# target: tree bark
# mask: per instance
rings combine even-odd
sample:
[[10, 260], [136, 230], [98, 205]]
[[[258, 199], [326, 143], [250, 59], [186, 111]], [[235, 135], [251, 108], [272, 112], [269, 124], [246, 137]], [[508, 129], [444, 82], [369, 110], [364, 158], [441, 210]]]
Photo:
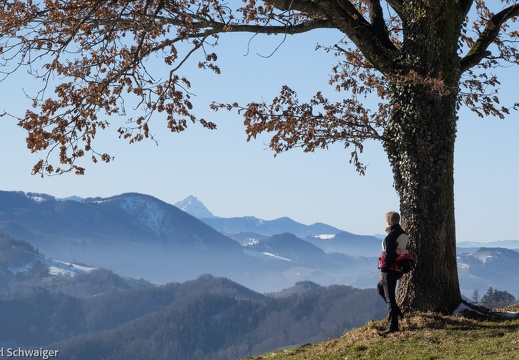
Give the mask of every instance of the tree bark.
[[459, 92], [460, 66], [457, 50], [457, 42], [463, 21], [460, 16], [451, 16], [459, 11], [453, 1], [438, 1], [431, 8], [423, 1], [423, 10], [413, 5], [404, 8], [408, 20], [404, 27], [404, 40], [402, 52], [407, 56], [398, 62], [398, 71], [390, 80], [393, 103], [393, 113], [386, 129], [384, 146], [393, 170], [395, 187], [400, 197], [400, 207], [403, 228], [409, 233], [416, 262], [416, 269], [403, 277], [400, 282], [397, 299], [404, 309], [450, 313], [460, 304], [461, 300], [457, 268], [455, 228], [454, 193], [454, 146], [456, 134], [457, 110], [456, 106]]
[[416, 260], [416, 267], [414, 271], [404, 276], [400, 281], [397, 298], [403, 308], [424, 311], [452, 312], [461, 302], [457, 269], [456, 256], [453, 171], [454, 167], [454, 145], [456, 130], [456, 97], [452, 95], [439, 97], [424, 89], [424, 84], [408, 83], [399, 87], [395, 100], [399, 104], [386, 131], [386, 136], [394, 141], [385, 142], [385, 146], [394, 174], [395, 187], [400, 197], [400, 210], [402, 214], [402, 224], [412, 240], [411, 249]]

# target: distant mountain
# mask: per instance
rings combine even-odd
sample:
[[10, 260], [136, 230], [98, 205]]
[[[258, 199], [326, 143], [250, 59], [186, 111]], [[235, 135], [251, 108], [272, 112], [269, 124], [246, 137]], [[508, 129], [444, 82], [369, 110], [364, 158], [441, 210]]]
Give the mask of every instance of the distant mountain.
[[246, 217], [220, 218], [201, 218], [202, 221], [220, 232], [228, 236], [235, 236], [241, 233], [255, 233], [264, 236], [270, 236], [283, 233], [291, 233], [301, 238], [323, 234], [335, 234], [341, 231], [334, 227], [321, 223], [316, 223], [312, 225], [305, 225], [297, 222], [287, 217], [284, 217], [273, 220], [264, 220], [251, 216]]
[[56, 201], [54, 197], [13, 192], [0, 191], [0, 231], [9, 236], [10, 228], [17, 228], [22, 240], [38, 243], [38, 247], [59, 242], [59, 246], [66, 246], [98, 243], [104, 245], [125, 243], [129, 244], [143, 241], [174, 245], [187, 248], [203, 248], [234, 249], [239, 248], [236, 243], [198, 220], [175, 207], [150, 196], [136, 193], [129, 193], [106, 198], [89, 198], [82, 201]]
[[95, 267], [103, 267], [131, 277], [144, 278], [156, 283], [163, 283], [173, 280], [179, 281], [191, 279], [207, 272], [223, 276], [233, 274], [242, 263], [247, 263], [252, 260], [243, 254], [243, 249], [237, 242], [223, 235], [199, 220], [173, 206], [148, 195], [129, 193], [106, 198], [89, 198], [82, 201], [57, 201], [53, 196], [36, 195], [29, 193], [0, 191], [0, 233], [25, 241], [49, 256], [66, 261], [79, 261], [90, 264]]
[[509, 249], [515, 249], [519, 250], [519, 240], [499, 240], [501, 241], [483, 242], [477, 242], [471, 241], [460, 242], [456, 244], [458, 248], [467, 248], [474, 249], [484, 247], [497, 247]]
[[204, 218], [212, 218], [216, 217], [205, 207], [205, 205], [194, 196], [188, 196], [187, 198], [174, 204], [175, 206], [189, 214], [199, 219]]
[[288, 233], [283, 234], [278, 234], [271, 237], [260, 240], [250, 240], [241, 244], [246, 247], [246, 248], [257, 252], [263, 254], [267, 257], [277, 258], [278, 259], [300, 265], [311, 265], [322, 264], [326, 255], [323, 250], [312, 244], [299, 238], [292, 234]]
[[[310, 225], [306, 225], [295, 221], [288, 217], [284, 217], [273, 220], [264, 220], [251, 216], [224, 218], [214, 216], [201, 201], [194, 196], [188, 196], [187, 198], [175, 204], [178, 208], [201, 220], [210, 226], [223, 234], [240, 242], [252, 239], [260, 239], [278, 234], [289, 233], [293, 234], [300, 238], [306, 238], [315, 236], [330, 237], [341, 232], [341, 230], [329, 225], [322, 223], [317, 223]], [[353, 233], [349, 235], [355, 236]]]
[[26, 241], [40, 241], [43, 247], [53, 242], [63, 244], [63, 239], [71, 239], [74, 244], [106, 243], [128, 243], [145, 241], [176, 245], [188, 248], [209, 248], [228, 249], [237, 248], [236, 243], [203, 223], [175, 207], [150, 196], [133, 193], [119, 195], [108, 198], [89, 198], [82, 201], [57, 201], [52, 197], [30, 196], [20, 193], [0, 191], [0, 231], [9, 234], [9, 226], [25, 230]]
[[[231, 222], [249, 222], [258, 230], [265, 233], [275, 234], [282, 230], [285, 235], [276, 237], [241, 232], [243, 241], [259, 240], [262, 247], [246, 247], [178, 208], [148, 195], [130, 193], [104, 198], [88, 198], [81, 201], [57, 200], [49, 195], [18, 192], [0, 192], [0, 233], [25, 241], [49, 256], [70, 263], [81, 262], [96, 267], [108, 269], [125, 276], [146, 279], [153, 283], [161, 284], [173, 281], [186, 281], [206, 273], [229, 278], [257, 291], [270, 292], [292, 285], [296, 282], [308, 280], [324, 285], [335, 284], [354, 284], [358, 287], [372, 286], [376, 277], [375, 261], [371, 259], [325, 254], [323, 250], [293, 235], [287, 235], [286, 228], [304, 234], [320, 233], [338, 230], [322, 224], [308, 226], [297, 223], [287, 217], [265, 223], [255, 218], [232, 219]], [[290, 261], [283, 260], [271, 251], [286, 254]], [[270, 254], [266, 247], [271, 247]]]
[[76, 196], [68, 196], [70, 197], [62, 198], [57, 198], [58, 201], [68, 201], [68, 200], [72, 201], [83, 202], [84, 199], [80, 197]]
[[[381, 240], [374, 236], [355, 235], [323, 224], [303, 225], [288, 218], [266, 221], [251, 217], [223, 219], [219, 218], [206, 218], [202, 221], [175, 207], [151, 196], [133, 193], [123, 194], [106, 198], [90, 198], [77, 201], [58, 199], [46, 194], [0, 191], [0, 234], [26, 242], [49, 258], [61, 260], [52, 265], [56, 272], [74, 273], [87, 269], [80, 264], [86, 264], [100, 271], [91, 270], [85, 275], [98, 276], [105, 270], [128, 278], [143, 279], [155, 284], [191, 280], [207, 273], [228, 278], [258, 292], [274, 292], [302, 281], [311, 281], [321, 285], [344, 284], [360, 288], [373, 287], [378, 278], [377, 261], [381, 247]], [[482, 262], [479, 248], [465, 248], [457, 247], [460, 282], [464, 296], [470, 298], [474, 289], [485, 291], [489, 286], [508, 291], [519, 298], [519, 290], [513, 284], [517, 283], [514, 257], [518, 252], [493, 251], [491, 260]], [[86, 291], [71, 288], [60, 282], [55, 287], [65, 286], [63, 291]], [[51, 265], [41, 260], [34, 269]], [[500, 244], [515, 247], [516, 241], [508, 241]], [[232, 239], [219, 231], [234, 234]], [[32, 276], [30, 271], [17, 276]], [[5, 249], [4, 254], [15, 254]], [[112, 278], [109, 283], [119, 283]]]
[[334, 235], [323, 236], [323, 235], [307, 237], [305, 240], [315, 245], [329, 253], [334, 252], [355, 256], [379, 257], [381, 250], [381, 240], [379, 237], [366, 235], [358, 235], [343, 231], [342, 231]]
[[285, 233], [258, 240], [249, 240], [242, 243], [248, 254], [271, 264], [271, 268], [282, 265], [280, 272], [281, 276], [293, 283], [303, 280], [311, 281], [323, 284], [349, 284], [353, 286], [362, 288], [374, 286], [379, 273], [376, 267], [375, 257], [355, 256], [338, 253], [327, 253], [318, 247], [289, 233]]
[[133, 288], [151, 287], [153, 285], [145, 281], [121, 277], [105, 269], [99, 269], [80, 263], [72, 263], [49, 258], [42, 254], [28, 243], [0, 235], [0, 294], [11, 297], [29, 294], [37, 288], [56, 293], [85, 297], [97, 295], [101, 293], [118, 291]]
[[487, 248], [483, 247], [475, 252], [458, 253], [458, 272], [460, 280], [460, 285], [463, 295], [472, 300], [474, 289], [478, 289], [481, 297], [489, 287], [503, 291], [507, 291], [519, 299], [519, 284], [517, 276], [519, 272], [519, 252], [503, 248]]
[[262, 235], [261, 235], [257, 233], [247, 232], [243, 232], [241, 233], [233, 234], [229, 234], [228, 236], [236, 241], [240, 243], [244, 243], [267, 238], [270, 236]]
[[291, 287], [275, 293], [270, 294], [268, 295], [276, 298], [285, 297], [289, 297], [295, 294], [303, 294], [309, 291], [320, 288], [320, 285], [310, 281], [300, 281], [302, 282], [298, 282], [293, 286]]

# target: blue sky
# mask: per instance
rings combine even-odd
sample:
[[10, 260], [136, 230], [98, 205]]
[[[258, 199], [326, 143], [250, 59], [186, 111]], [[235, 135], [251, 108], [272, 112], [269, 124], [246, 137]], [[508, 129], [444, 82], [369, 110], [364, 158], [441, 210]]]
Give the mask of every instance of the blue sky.
[[[218, 124], [218, 130], [210, 131], [194, 125], [182, 134], [170, 134], [159, 119], [153, 120], [152, 131], [160, 141], [157, 147], [152, 141], [129, 145], [117, 137], [117, 119], [113, 119], [113, 126], [98, 137], [98, 148], [115, 156], [115, 161], [108, 164], [83, 163], [88, 168], [85, 176], [66, 175], [42, 178], [31, 175], [32, 166], [43, 154], [32, 154], [26, 149], [24, 132], [16, 127], [14, 121], [6, 117], [0, 118], [0, 163], [2, 167], [0, 189], [47, 193], [59, 197], [75, 195], [83, 197], [109, 196], [127, 192], [137, 192], [151, 195], [172, 204], [190, 195], [198, 197], [215, 215], [223, 217], [252, 216], [268, 220], [286, 216], [308, 225], [320, 221], [357, 234], [380, 234], [385, 229], [384, 214], [390, 210], [398, 210], [398, 198], [392, 186], [392, 174], [385, 154], [377, 141], [368, 143], [362, 158], [368, 166], [366, 176], [359, 176], [349, 162], [349, 151], [339, 144], [328, 149], [306, 154], [296, 148], [275, 158], [266, 145], [268, 136], [247, 143], [241, 118], [237, 114], [224, 112], [211, 113], [207, 105], [213, 100], [246, 102], [273, 98], [283, 84], [291, 85], [303, 100], [322, 88], [331, 96], [333, 92], [326, 84], [334, 59], [323, 52], [314, 51], [316, 43], [323, 40], [318, 34], [290, 37], [274, 52], [282, 39], [273, 37], [253, 39], [247, 56], [249, 36], [231, 36], [220, 39], [219, 61], [223, 74], [219, 76], [187, 68], [185, 73], [192, 81], [192, 91], [197, 94], [195, 105], [199, 113]], [[458, 241], [487, 241], [519, 239], [519, 231], [516, 227], [517, 208], [519, 203], [519, 141], [519, 114], [514, 113], [505, 120], [490, 118], [482, 119], [466, 110], [462, 110], [458, 127], [455, 163], [455, 200]], [[21, 75], [0, 84], [1, 105], [6, 111], [22, 113], [27, 105], [21, 86], [30, 91], [35, 86]], [[514, 84], [519, 69], [508, 68], [501, 92], [502, 103], [513, 102]], [[325, 39], [333, 43], [341, 38], [339, 33], [327, 32]], [[268, 55], [275, 52], [266, 59], [256, 54]]]

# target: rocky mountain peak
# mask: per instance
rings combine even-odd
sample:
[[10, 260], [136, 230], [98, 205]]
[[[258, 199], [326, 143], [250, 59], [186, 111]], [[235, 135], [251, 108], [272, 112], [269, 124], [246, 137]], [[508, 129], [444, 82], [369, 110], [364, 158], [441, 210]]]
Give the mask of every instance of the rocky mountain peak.
[[175, 204], [176, 207], [193, 216], [200, 219], [203, 218], [214, 218], [215, 216], [209, 211], [205, 205], [194, 196], [191, 195], [184, 199], [185, 200], [180, 201]]

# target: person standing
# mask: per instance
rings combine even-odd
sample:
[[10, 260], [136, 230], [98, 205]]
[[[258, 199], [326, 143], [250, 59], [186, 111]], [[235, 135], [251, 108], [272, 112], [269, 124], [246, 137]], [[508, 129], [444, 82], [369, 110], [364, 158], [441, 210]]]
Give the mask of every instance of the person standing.
[[389, 324], [388, 330], [378, 332], [381, 336], [386, 334], [399, 331], [398, 317], [403, 315], [396, 301], [396, 293], [397, 281], [401, 278], [402, 274], [395, 262], [400, 253], [406, 251], [410, 239], [400, 225], [400, 216], [396, 211], [391, 211], [386, 214], [387, 229], [386, 227], [387, 235], [382, 242], [382, 253], [379, 265], [381, 271], [380, 280], [377, 286], [377, 292], [383, 298], [387, 305]]

